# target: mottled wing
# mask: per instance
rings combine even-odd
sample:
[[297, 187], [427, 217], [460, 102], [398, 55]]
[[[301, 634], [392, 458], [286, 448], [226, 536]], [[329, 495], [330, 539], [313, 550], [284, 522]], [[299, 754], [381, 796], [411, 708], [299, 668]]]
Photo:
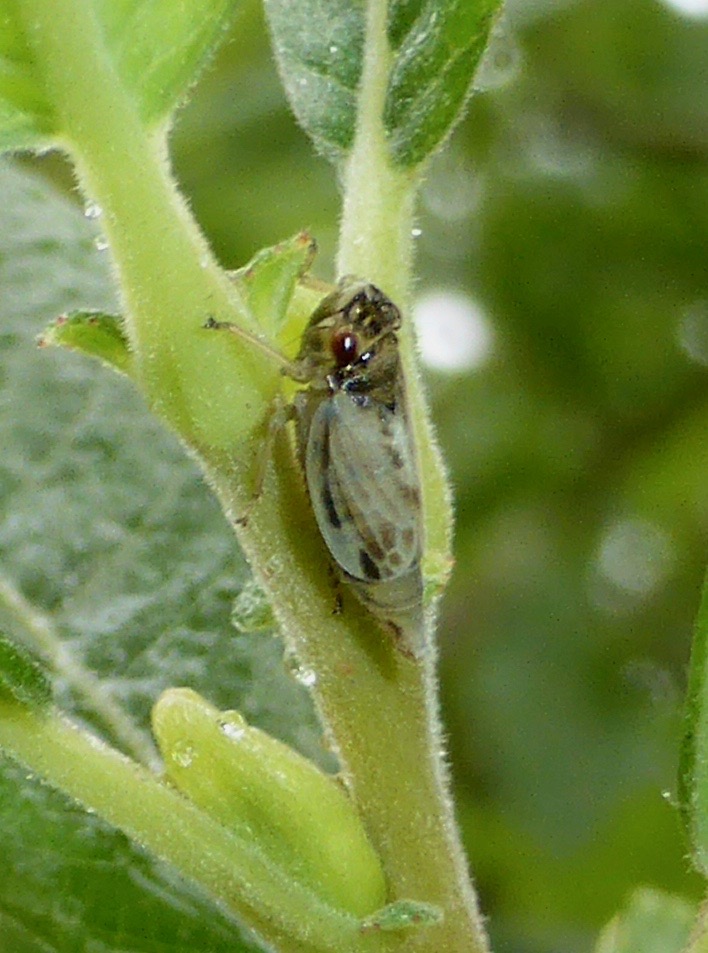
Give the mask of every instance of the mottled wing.
[[379, 402], [340, 391], [320, 404], [311, 419], [305, 461], [308, 487], [319, 528], [334, 559], [347, 574], [357, 580], [373, 583], [395, 579], [419, 564], [421, 550], [420, 494], [411, 438], [405, 417]]

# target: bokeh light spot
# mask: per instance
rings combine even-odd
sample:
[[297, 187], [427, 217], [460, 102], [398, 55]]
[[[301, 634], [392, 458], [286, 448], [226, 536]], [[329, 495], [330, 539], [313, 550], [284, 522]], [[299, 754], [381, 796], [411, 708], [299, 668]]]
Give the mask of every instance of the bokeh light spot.
[[680, 347], [691, 360], [708, 367], [708, 301], [699, 301], [688, 308], [680, 321], [677, 334]]
[[475, 88], [481, 91], [495, 90], [503, 87], [516, 80], [522, 69], [522, 56], [521, 49], [513, 34], [510, 24], [501, 17], [492, 32], [488, 47], [483, 57], [475, 77]]
[[469, 296], [459, 291], [433, 290], [421, 295], [414, 307], [414, 318], [418, 332], [422, 360], [428, 367], [445, 372], [457, 372], [479, 367], [487, 360], [492, 350], [493, 338], [491, 327], [485, 314]]
[[663, 0], [663, 3], [668, 7], [685, 16], [697, 18], [708, 17], [708, 0]]
[[668, 534], [658, 525], [643, 519], [630, 518], [616, 521], [607, 527], [599, 545], [596, 558], [596, 568], [605, 581], [625, 595], [640, 600], [649, 597], [666, 578], [674, 562], [674, 547]]

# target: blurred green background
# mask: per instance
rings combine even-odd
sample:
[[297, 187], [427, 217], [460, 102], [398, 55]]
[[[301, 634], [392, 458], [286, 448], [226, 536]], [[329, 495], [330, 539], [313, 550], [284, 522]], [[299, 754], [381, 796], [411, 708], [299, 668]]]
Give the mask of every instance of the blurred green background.
[[[697, 897], [699, 880], [689, 873], [674, 800], [688, 649], [708, 548], [708, 4], [654, 0], [510, 0], [466, 119], [430, 169], [421, 198], [417, 237], [421, 338], [435, 420], [454, 484], [457, 504], [456, 571], [443, 607], [440, 635], [443, 709], [459, 813], [496, 953], [567, 953], [590, 950], [596, 933], [638, 883]], [[335, 172], [313, 149], [289, 113], [270, 55], [258, 2], [247, 0], [234, 32], [177, 121], [172, 140], [176, 174], [225, 266], [241, 266], [259, 249], [308, 226], [320, 242], [319, 274], [331, 278], [339, 205]]]

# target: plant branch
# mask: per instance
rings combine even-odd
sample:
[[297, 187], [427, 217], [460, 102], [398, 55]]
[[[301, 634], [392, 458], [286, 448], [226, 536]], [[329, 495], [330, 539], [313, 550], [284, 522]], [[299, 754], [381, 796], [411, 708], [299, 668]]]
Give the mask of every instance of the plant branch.
[[405, 370], [409, 409], [418, 448], [422, 476], [427, 550], [425, 562], [426, 573], [441, 591], [446, 583], [452, 563], [452, 502], [443, 460], [435, 438], [419, 370], [411, 314], [414, 252], [413, 233], [416, 194], [422, 177], [421, 168], [405, 169], [392, 163], [383, 121], [383, 112], [392, 59], [386, 32], [388, 0], [369, 0], [367, 10], [364, 66], [358, 96], [358, 116], [354, 144], [343, 170], [344, 194], [337, 265], [339, 275], [352, 274], [378, 284], [409, 316], [400, 334], [402, 357]]
[[393, 167], [390, 160], [382, 119], [391, 61], [391, 54], [386, 36], [387, 0], [369, 0], [367, 6], [363, 72], [357, 96], [358, 107], [355, 140], [344, 167], [344, 195], [337, 266], [339, 274], [363, 277], [380, 286], [390, 297], [401, 305], [408, 306], [411, 282], [413, 253], [412, 230], [417, 172]]
[[[149, 135], [107, 52], [91, 0], [17, 0], [46, 87], [51, 90], [62, 141], [75, 163], [83, 191], [102, 209], [101, 221], [119, 277], [128, 331], [135, 358], [137, 379], [152, 405], [193, 445], [235, 446], [253, 420], [233, 413], [233, 407], [249, 404], [254, 415], [263, 410], [278, 381], [263, 358], [235, 339], [228, 343], [202, 329], [208, 317], [248, 323], [249, 319], [226, 275], [218, 267], [207, 244], [173, 183], [166, 157], [164, 128]], [[204, 414], [202, 406], [217, 386], [220, 399]], [[237, 373], [234, 366], [236, 353], [240, 358]]]
[[[320, 699], [323, 710], [342, 752], [350, 786], [382, 857], [395, 894], [439, 903], [445, 911], [446, 923], [417, 937], [417, 949], [486, 951], [487, 943], [456, 827], [444, 765], [433, 659], [418, 667], [399, 659], [389, 679], [378, 680], [379, 673], [371, 670], [372, 684], [347, 700], [346, 710], [332, 696]], [[355, 142], [344, 171], [345, 190], [338, 262], [339, 274], [353, 273], [379, 283], [410, 314], [413, 250], [412, 231], [415, 195], [421, 172], [407, 171], [392, 165], [383, 124], [383, 111], [392, 58], [386, 34], [388, 7], [386, 0], [369, 0], [367, 7], [364, 68], [358, 95], [359, 108]], [[409, 323], [401, 337], [410, 413], [419, 450], [428, 552], [427, 564], [443, 578], [450, 563], [451, 503], [447, 480], [426, 407]], [[375, 696], [374, 709], [365, 703]]]
[[381, 949], [375, 939], [360, 935], [357, 919], [328, 907], [311, 892], [287, 878], [250, 842], [225, 828], [171, 788], [158, 781], [152, 774], [54, 713], [38, 714], [13, 703], [0, 700], [0, 747], [38, 775], [125, 832], [138, 843], [206, 888], [214, 897], [286, 953], [319, 953], [349, 950], [366, 952]]
[[[277, 370], [238, 337], [202, 330], [205, 319], [250, 321], [217, 265], [170, 178], [162, 135], [148, 135], [105, 50], [90, 0], [17, 0], [56, 107], [66, 146], [75, 159], [83, 188], [104, 210], [103, 222], [121, 283], [139, 382], [157, 412], [198, 452], [230, 518], [238, 524], [247, 497], [253, 448], [245, 445], [281, 382]], [[246, 525], [236, 527], [257, 579], [269, 595], [289, 647], [306, 674], [331, 741], [340, 758], [344, 779], [387, 872], [391, 900], [408, 898], [436, 904], [444, 910], [444, 923], [411, 934], [378, 936], [376, 950], [483, 953], [486, 942], [466, 872], [446, 790], [432, 671], [401, 656], [355, 600], [345, 594], [342, 615], [335, 615], [328, 559], [289, 446], [281, 439], [260, 500]], [[416, 178], [393, 167], [386, 153], [380, 118], [389, 59], [385, 33], [386, 3], [370, 0], [360, 117], [354, 151], [347, 165], [340, 268], [377, 282], [408, 311], [412, 255], [411, 228]], [[429, 563], [449, 561], [450, 507], [444, 473], [432, 435], [413, 359], [413, 336], [408, 331], [402, 341], [411, 413], [421, 459]], [[111, 803], [108, 778], [98, 802], [80, 798], [164, 857], [167, 847], [138, 830], [123, 806], [122, 789], [114, 783]], [[227, 859], [216, 849], [207, 853], [199, 870], [213, 867], [216, 896]], [[364, 937], [354, 938], [343, 923], [335, 950], [364, 949]], [[46, 776], [72, 794], [72, 781], [55, 766]], [[159, 810], [168, 792], [145, 799], [144, 811]], [[173, 861], [188, 874], [192, 868], [185, 855]], [[301, 920], [311, 915], [303, 899]], [[262, 923], [254, 904], [253, 921]]]
[[157, 767], [159, 757], [147, 734], [140, 730], [123, 707], [114, 700], [107, 688], [94, 673], [85, 667], [80, 660], [60, 638], [51, 620], [28, 602], [9, 580], [0, 575], [0, 600], [19, 622], [27, 636], [28, 648], [39, 652], [68, 685], [83, 698], [127, 752], [146, 766]]

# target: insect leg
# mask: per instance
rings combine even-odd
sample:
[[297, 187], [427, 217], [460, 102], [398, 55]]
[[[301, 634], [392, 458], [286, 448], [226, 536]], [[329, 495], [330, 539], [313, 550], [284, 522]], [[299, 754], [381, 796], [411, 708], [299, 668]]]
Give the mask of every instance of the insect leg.
[[276, 395], [266, 415], [267, 423], [263, 437], [259, 442], [255, 458], [253, 494], [242, 512], [234, 521], [237, 525], [245, 526], [254, 507], [262, 495], [268, 467], [272, 454], [274, 442], [278, 432], [295, 416], [295, 410], [292, 404], [286, 403], [281, 395]]
[[308, 272], [307, 272], [299, 278], [299, 284], [305, 288], [321, 293], [322, 297], [332, 293], [333, 287], [331, 283], [315, 277]]
[[334, 599], [334, 603], [332, 611], [332, 615], [340, 615], [343, 611], [343, 603], [342, 582], [341, 575], [334, 565], [335, 564], [329, 563], [328, 570], [331, 584], [333, 589]]

